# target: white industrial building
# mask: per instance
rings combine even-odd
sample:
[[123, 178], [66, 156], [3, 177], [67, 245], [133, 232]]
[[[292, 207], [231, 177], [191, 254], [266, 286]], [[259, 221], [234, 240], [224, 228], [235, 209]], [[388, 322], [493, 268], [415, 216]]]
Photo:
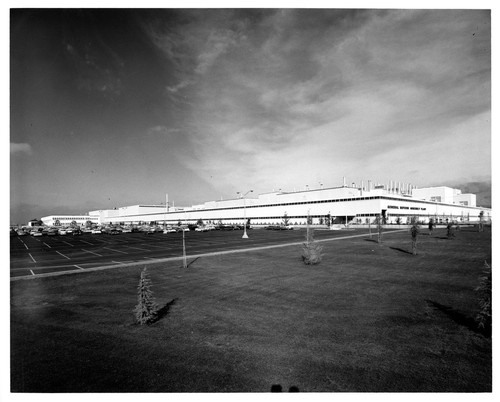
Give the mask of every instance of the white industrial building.
[[178, 208], [169, 205], [167, 194], [165, 205], [137, 205], [108, 210], [90, 211], [89, 216], [98, 217], [99, 224], [137, 224], [146, 223], [169, 224], [205, 222], [232, 224], [237, 223], [241, 224], [247, 220], [253, 225], [262, 225], [280, 223], [286, 215], [290, 224], [305, 224], [308, 216], [312, 217], [313, 223], [357, 223], [362, 224], [374, 221], [378, 216], [382, 216], [386, 223], [406, 223], [415, 217], [422, 222], [428, 222], [431, 218], [436, 222], [444, 223], [448, 221], [467, 222], [477, 222], [480, 218], [487, 222], [492, 220], [491, 208], [476, 207], [476, 196], [472, 194], [462, 194], [460, 190], [447, 187], [416, 188], [408, 184], [393, 182], [383, 185], [375, 185], [370, 182], [347, 186], [344, 179], [343, 185], [338, 187], [311, 189], [290, 192], [282, 191], [261, 194], [256, 197], [249, 197], [207, 202], [189, 207]]
[[89, 215], [52, 215], [41, 218], [44, 225], [49, 226], [69, 226], [73, 224], [80, 226], [85, 226], [89, 222], [96, 224], [100, 224], [100, 215], [98, 214], [89, 213]]

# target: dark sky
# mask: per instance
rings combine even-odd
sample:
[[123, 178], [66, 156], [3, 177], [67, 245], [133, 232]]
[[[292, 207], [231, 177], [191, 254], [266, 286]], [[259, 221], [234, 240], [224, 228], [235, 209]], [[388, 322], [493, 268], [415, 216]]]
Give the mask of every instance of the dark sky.
[[10, 163], [11, 223], [15, 223], [55, 213], [84, 213], [91, 210], [138, 204], [164, 202], [165, 192], [178, 205], [190, 205], [213, 199], [234, 198], [237, 191], [267, 192], [279, 188], [286, 190], [340, 185], [343, 176], [354, 182], [371, 179], [385, 183], [391, 180], [409, 182], [421, 187], [434, 184], [491, 183], [491, 29], [489, 10], [447, 10], [189, 9], [118, 9], [46, 10], [12, 9], [10, 16]]

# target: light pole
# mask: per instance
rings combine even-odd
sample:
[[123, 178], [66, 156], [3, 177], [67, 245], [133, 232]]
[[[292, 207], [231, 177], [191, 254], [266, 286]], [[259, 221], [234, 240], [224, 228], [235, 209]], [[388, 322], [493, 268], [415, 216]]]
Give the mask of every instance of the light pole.
[[[182, 227], [182, 234], [183, 252], [183, 268], [187, 268], [187, 260], [185, 242], [185, 227]], [[184, 216], [186, 225], [187, 225], [186, 212], [185, 210], [184, 212]]]
[[237, 194], [239, 194], [242, 199], [243, 197], [244, 205], [244, 233], [242, 237], [243, 238], [248, 238], [247, 232], [246, 229], [247, 224], [246, 215], [246, 203], [245, 196], [249, 193], [253, 192], [253, 190], [250, 190], [243, 194], [241, 192], [237, 192]]

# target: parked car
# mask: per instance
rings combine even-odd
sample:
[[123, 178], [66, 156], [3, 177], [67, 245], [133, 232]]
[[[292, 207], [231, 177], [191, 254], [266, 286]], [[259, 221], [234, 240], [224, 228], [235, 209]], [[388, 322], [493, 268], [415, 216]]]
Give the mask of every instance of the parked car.
[[61, 235], [67, 235], [68, 233], [67, 229], [65, 228], [61, 228], [58, 230], [58, 234]]
[[29, 233], [24, 230], [20, 229], [18, 230], [17, 231], [17, 235], [20, 236], [25, 236], [29, 234]]
[[171, 227], [168, 227], [164, 230], [163, 231], [164, 234], [171, 233], [176, 233], [177, 231], [177, 230]]
[[100, 234], [102, 233], [101, 229], [97, 228], [91, 230], [91, 234]]

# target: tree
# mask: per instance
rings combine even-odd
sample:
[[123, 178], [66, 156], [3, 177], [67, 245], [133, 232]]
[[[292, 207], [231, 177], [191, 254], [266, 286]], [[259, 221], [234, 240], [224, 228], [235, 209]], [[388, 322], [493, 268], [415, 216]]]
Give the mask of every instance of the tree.
[[432, 236], [433, 229], [434, 227], [434, 222], [432, 218], [429, 221], [428, 227], [429, 231], [429, 236]]
[[382, 229], [383, 231], [382, 222], [382, 216], [380, 215], [376, 217], [375, 222], [376, 222], [378, 235], [377, 240], [378, 243], [381, 243], [382, 239]]
[[417, 254], [417, 239], [420, 232], [420, 228], [418, 222], [418, 221], [415, 217], [412, 221], [412, 225], [410, 229], [410, 232], [412, 240], [412, 254], [415, 255]]
[[479, 232], [483, 232], [484, 230], [484, 224], [483, 220], [484, 216], [484, 211], [481, 211], [479, 215], [479, 219], [478, 230]]
[[[309, 228], [309, 222], [306, 229], [306, 241], [303, 245], [302, 250], [303, 250], [302, 255], [303, 262], [307, 265], [316, 265], [320, 263], [322, 259], [322, 246], [315, 242], [314, 237], [314, 230]], [[309, 214], [308, 217], [307, 223], [309, 220]]]
[[485, 260], [484, 265], [484, 269], [482, 274], [480, 277], [480, 282], [479, 286], [474, 289], [478, 292], [479, 297], [478, 301], [479, 301], [480, 310], [475, 318], [479, 328], [489, 330], [491, 327], [491, 305], [492, 287], [491, 276], [492, 272], [491, 267]]
[[141, 271], [141, 275], [138, 287], [138, 303], [136, 306], [134, 311], [137, 322], [141, 325], [149, 324], [155, 320], [157, 316], [158, 310], [158, 305], [155, 301], [151, 287], [151, 281], [149, 278], [146, 267]]
[[451, 238], [455, 237], [454, 231], [453, 229], [453, 225], [451, 221], [448, 221], [447, 226], [447, 235], [448, 239], [453, 239]]
[[284, 226], [288, 226], [290, 218], [289, 220], [289, 218], [286, 212], [285, 212], [282, 219], [282, 225]]
[[201, 227], [204, 226], [204, 223], [202, 219], [200, 217], [197, 221], [197, 226]]

